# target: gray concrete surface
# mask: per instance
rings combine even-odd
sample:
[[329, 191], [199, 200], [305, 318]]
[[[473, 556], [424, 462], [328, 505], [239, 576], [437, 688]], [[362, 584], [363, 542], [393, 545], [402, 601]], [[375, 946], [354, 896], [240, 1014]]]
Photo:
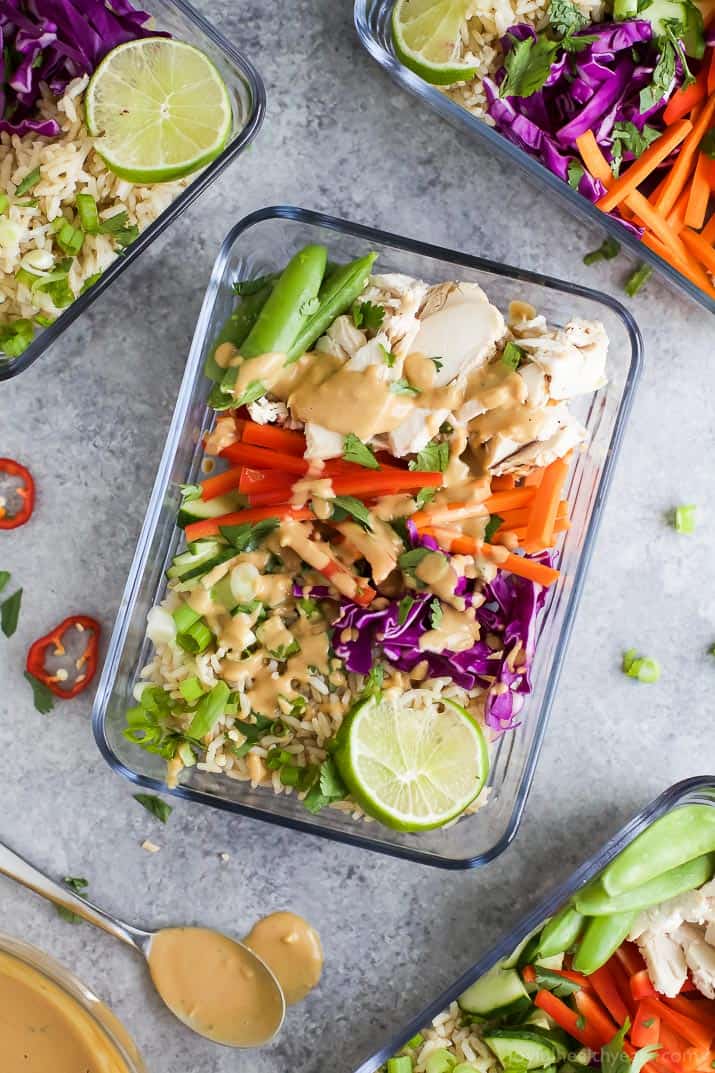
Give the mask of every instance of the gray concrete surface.
[[[202, 921], [240, 934], [260, 913], [287, 905], [307, 915], [323, 934], [328, 964], [321, 989], [290, 1015], [278, 1044], [257, 1055], [240, 1055], [195, 1039], [161, 1007], [138, 957], [87, 925], [72, 927], [38, 899], [0, 880], [1, 929], [43, 945], [104, 996], [133, 1032], [152, 1073], [349, 1072], [388, 1032], [456, 976], [530, 905], [654, 795], [678, 779], [715, 768], [712, 732], [715, 620], [712, 526], [715, 369], [712, 317], [656, 280], [630, 305], [645, 333], [646, 368], [590, 572], [525, 821], [515, 842], [502, 858], [479, 873], [449, 875], [177, 802], [165, 829], [131, 800], [132, 787], [105, 767], [89, 732], [89, 697], [39, 716], [21, 674], [28, 642], [73, 609], [97, 614], [109, 633], [148, 498], [212, 259], [228, 226], [251, 210], [278, 201], [297, 203], [585, 283], [621, 296], [626, 260], [587, 269], [581, 259], [602, 237], [565, 217], [550, 199], [397, 90], [358, 47], [346, 0], [298, 0], [287, 7], [272, 0], [201, 0], [199, 7], [256, 60], [268, 85], [267, 123], [255, 145], [187, 215], [166, 240], [152, 247], [33, 370], [0, 390], [0, 453], [27, 461], [39, 480], [39, 505], [31, 527], [0, 536], [0, 563], [26, 591], [20, 627], [12, 640], [0, 639], [0, 836], [54, 874], [84, 874], [97, 902], [137, 922]], [[660, 659], [664, 672], [657, 686], [638, 685], [619, 672], [620, 652], [631, 644]], [[679, 537], [663, 520], [668, 509], [681, 501], [699, 504], [697, 535]], [[153, 857], [139, 847], [148, 836], [162, 847]]]

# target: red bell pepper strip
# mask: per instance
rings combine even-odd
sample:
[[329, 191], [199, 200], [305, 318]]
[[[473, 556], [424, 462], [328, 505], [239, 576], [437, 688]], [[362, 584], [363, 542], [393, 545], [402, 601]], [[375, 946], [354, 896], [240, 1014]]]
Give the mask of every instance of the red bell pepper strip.
[[583, 1018], [550, 991], [542, 990], [537, 992], [534, 998], [534, 1004], [545, 1011], [554, 1021], [570, 1035], [584, 1045], [594, 1050], [599, 1050], [612, 1037], [604, 1038], [587, 1023], [584, 1027], [579, 1027]]
[[[81, 615], [72, 615], [65, 619], [49, 633], [33, 642], [28, 652], [26, 664], [27, 671], [49, 689], [53, 694], [61, 699], [72, 699], [89, 686], [97, 670], [99, 640], [101, 629], [100, 624], [92, 617]], [[49, 672], [46, 667], [47, 654], [58, 656], [64, 655], [66, 651], [64, 640], [69, 631], [73, 629], [88, 635], [85, 649], [75, 662], [77, 673], [73, 680], [69, 679], [66, 672], [58, 671], [54, 673]], [[67, 688], [63, 688], [63, 682], [68, 682]]]
[[0, 458], [0, 474], [5, 474], [10, 477], [15, 477], [21, 480], [22, 484], [15, 490], [15, 494], [19, 495], [22, 501], [20, 509], [11, 516], [4, 505], [0, 506], [0, 529], [8, 530], [20, 527], [28, 521], [34, 511], [35, 493], [35, 487], [34, 480], [29, 470], [24, 466], [12, 459], [6, 458]]
[[306, 448], [305, 436], [299, 431], [285, 429], [271, 424], [261, 425], [248, 420], [236, 418], [236, 426], [241, 440], [245, 443], [268, 448], [298, 456], [302, 456]]
[[626, 1019], [630, 1017], [630, 1012], [619, 992], [617, 981], [607, 963], [590, 975], [589, 979], [597, 995], [617, 1025], [622, 1025]]
[[641, 1002], [638, 1006], [630, 1033], [630, 1040], [636, 1048], [657, 1044], [660, 1040], [660, 1029], [661, 1025], [660, 1018], [651, 1011], [645, 1002]]
[[715, 1036], [715, 1007], [710, 1000], [698, 998], [689, 999], [681, 996], [671, 998], [663, 998], [664, 1003], [674, 1010], [710, 1028]]
[[636, 1004], [630, 990], [630, 978], [624, 966], [618, 957], [617, 952], [607, 961], [606, 966], [611, 974], [623, 1004], [629, 1012], [631, 1021], [635, 1015]]
[[574, 993], [573, 998], [575, 1006], [586, 1022], [586, 1026], [596, 1034], [601, 1041], [601, 1046], [608, 1042], [616, 1035], [618, 1028], [599, 1001], [591, 994], [581, 990]]
[[188, 543], [204, 538], [220, 535], [220, 529], [224, 526], [238, 525], [257, 522], [269, 518], [281, 518], [290, 517], [296, 520], [310, 520], [314, 518], [313, 512], [308, 509], [294, 509], [288, 503], [284, 507], [276, 506], [267, 506], [247, 509], [234, 512], [214, 518], [204, 519], [188, 524], [185, 529], [185, 536]]
[[615, 952], [615, 958], [616, 956], [630, 976], [643, 970], [646, 968], [645, 962], [636, 945], [630, 942], [624, 942]]
[[657, 1016], [660, 1016], [662, 1024], [667, 1026], [694, 1046], [706, 1050], [710, 1048], [714, 1035], [713, 1028], [685, 1015], [671, 1008], [657, 998], [647, 998], [645, 1002], [649, 1010]]
[[244, 467], [236, 467], [225, 471], [214, 476], [208, 478], [201, 483], [201, 498], [205, 501], [225, 494], [232, 491], [239, 489]]

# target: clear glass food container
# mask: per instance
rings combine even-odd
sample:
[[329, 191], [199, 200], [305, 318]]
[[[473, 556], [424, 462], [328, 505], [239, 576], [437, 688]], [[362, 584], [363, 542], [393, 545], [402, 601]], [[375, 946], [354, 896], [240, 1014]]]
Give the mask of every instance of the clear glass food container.
[[631, 842], [656, 820], [680, 805], [707, 804], [715, 808], [715, 776], [703, 776], [689, 779], [673, 785], [628, 822], [623, 828], [526, 916], [506, 935], [432, 1002], [402, 1027], [371, 1056], [361, 1063], [354, 1073], [373, 1073], [391, 1057], [399, 1052], [414, 1035], [426, 1026], [497, 962], [512, 953], [526, 937], [557, 911], [572, 895], [598, 873]]
[[94, 705], [93, 726], [98, 745], [111, 767], [143, 786], [164, 791], [164, 761], [128, 742], [123, 736], [126, 709], [134, 704], [132, 690], [151, 650], [144, 636], [147, 612], [164, 596], [165, 572], [183, 537], [176, 524], [180, 485], [200, 478], [202, 433], [213, 423], [206, 402], [211, 384], [202, 374], [204, 359], [234, 304], [233, 282], [281, 269], [296, 250], [308, 243], [325, 243], [332, 259], [348, 261], [371, 249], [379, 252], [378, 270], [403, 272], [432, 281], [455, 279], [477, 282], [504, 311], [513, 298], [530, 302], [552, 322], [563, 323], [573, 316], [602, 320], [610, 337], [609, 382], [597, 394], [576, 401], [573, 410], [589, 431], [589, 444], [573, 465], [567, 492], [573, 520], [560, 551], [561, 579], [552, 588], [538, 628], [537, 652], [532, 673], [534, 689], [523, 710], [521, 727], [504, 735], [493, 749], [487, 806], [447, 828], [418, 834], [402, 834], [327, 807], [313, 817], [296, 798], [194, 769], [174, 792], [193, 801], [417, 861], [452, 868], [474, 867], [493, 859], [508, 845], [517, 828], [531, 784], [567, 644], [641, 364], [641, 338], [632, 317], [615, 301], [580, 287], [292, 207], [263, 209], [240, 222], [229, 232], [218, 255], [200, 315], [167, 442], [112, 637]]
[[103, 273], [100, 279], [84, 294], [67, 307], [49, 328], [39, 329], [32, 344], [19, 357], [9, 358], [0, 353], [0, 381], [7, 380], [29, 368], [119, 275], [185, 210], [254, 139], [263, 121], [266, 101], [264, 84], [253, 64], [206, 19], [185, 0], [136, 0], [135, 6], [149, 13], [153, 18], [155, 28], [194, 45], [205, 52], [217, 66], [228, 88], [233, 110], [233, 126], [227, 145], [215, 160], [199, 172], [182, 192]]
[[129, 1073], [150, 1073], [128, 1032], [108, 1007], [71, 972], [40, 949], [7, 934], [0, 933], [0, 952], [8, 954], [42, 974], [79, 1005], [89, 1016], [104, 1040], [111, 1045], [124, 1062]]
[[509, 141], [499, 132], [452, 100], [436, 86], [429, 84], [401, 63], [394, 53], [391, 31], [391, 16], [395, 0], [355, 0], [354, 19], [359, 38], [367, 51], [397, 84], [422, 100], [452, 124], [523, 170], [537, 185], [548, 188], [561, 199], [561, 204], [573, 215], [580, 215], [602, 228], [640, 261], [648, 264], [678, 288], [711, 312], [715, 314], [715, 301], [662, 258], [653, 252], [616, 220], [606, 215], [537, 160]]

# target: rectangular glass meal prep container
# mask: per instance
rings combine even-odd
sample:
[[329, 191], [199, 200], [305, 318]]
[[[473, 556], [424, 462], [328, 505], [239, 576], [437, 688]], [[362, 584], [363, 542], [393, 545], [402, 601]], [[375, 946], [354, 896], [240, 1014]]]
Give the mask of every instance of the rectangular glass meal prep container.
[[256, 136], [264, 117], [266, 98], [263, 81], [252, 63], [186, 0], [136, 0], [136, 6], [152, 15], [157, 30], [165, 30], [178, 39], [191, 43], [206, 53], [216, 65], [227, 85], [233, 108], [233, 128], [226, 146], [216, 159], [198, 173], [185, 189], [135, 241], [106, 269], [97, 283], [65, 309], [50, 327], [40, 330], [29, 347], [15, 359], [0, 354], [0, 381], [7, 380], [28, 369], [122, 272], [201, 194]]
[[391, 15], [395, 0], [355, 0], [354, 19], [360, 41], [367, 51], [397, 84], [422, 100], [452, 124], [523, 170], [538, 185], [545, 186], [556, 194], [572, 215], [581, 215], [602, 228], [640, 261], [648, 264], [678, 288], [711, 312], [715, 314], [715, 301], [618, 223], [561, 180], [537, 160], [509, 141], [501, 134], [452, 100], [436, 86], [429, 84], [401, 63], [394, 53], [391, 31]]
[[537, 653], [532, 672], [534, 691], [524, 707], [523, 726], [503, 736], [492, 752], [489, 805], [448, 828], [414, 835], [399, 833], [327, 807], [313, 817], [293, 795], [277, 795], [231, 779], [190, 769], [189, 778], [173, 792], [195, 801], [420, 862], [454, 868], [474, 867], [492, 859], [508, 845], [516, 830], [531, 783], [559, 673], [641, 363], [641, 339], [632, 317], [614, 300], [576, 286], [292, 207], [260, 210], [237, 224], [227, 236], [217, 258], [199, 318], [171, 427], [110, 644], [94, 707], [93, 724], [97, 742], [109, 765], [141, 785], [164, 791], [164, 761], [128, 742], [122, 735], [126, 709], [133, 704], [132, 689], [151, 649], [144, 636], [147, 611], [164, 596], [166, 570], [183, 536], [175, 524], [181, 485], [199, 478], [202, 434], [213, 423], [206, 402], [211, 385], [202, 372], [205, 358], [234, 304], [233, 282], [281, 269], [296, 250], [308, 243], [325, 243], [332, 261], [348, 261], [371, 249], [379, 252], [378, 271], [400, 271], [434, 281], [457, 279], [477, 282], [504, 311], [512, 298], [528, 301], [554, 322], [564, 323], [571, 315], [602, 320], [610, 337], [609, 383], [594, 396], [576, 402], [573, 409], [589, 430], [590, 442], [573, 467], [568, 494], [573, 518], [560, 555], [562, 576], [551, 592], [538, 629]]
[[551, 916], [579, 889], [605, 868], [607, 864], [631, 842], [655, 821], [679, 806], [697, 804], [708, 804], [715, 808], [715, 776], [702, 776], [684, 780], [670, 787], [634, 817], [598, 851], [519, 922], [516, 926], [438, 997], [407, 1023], [375, 1053], [360, 1064], [354, 1073], [373, 1073], [404, 1046], [413, 1036], [426, 1026], [497, 962], [511, 954], [527, 936], [535, 930], [546, 918]]

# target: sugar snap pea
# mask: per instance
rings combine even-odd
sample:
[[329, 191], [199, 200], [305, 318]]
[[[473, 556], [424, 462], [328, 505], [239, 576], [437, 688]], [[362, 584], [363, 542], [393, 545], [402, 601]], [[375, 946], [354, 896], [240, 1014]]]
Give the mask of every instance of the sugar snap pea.
[[538, 944], [538, 955], [542, 957], [550, 957], [565, 952], [576, 942], [583, 928], [584, 918], [571, 903], [569, 903], [547, 922], [541, 933]]
[[626, 938], [637, 915], [637, 911], [629, 911], [608, 916], [591, 917], [588, 921], [573, 960], [573, 969], [586, 975], [593, 973], [605, 963]]
[[271, 352], [286, 353], [292, 346], [296, 338], [312, 314], [312, 305], [318, 297], [327, 262], [327, 252], [325, 247], [318, 245], [308, 245], [296, 253], [278, 278], [268, 299], [258, 315], [256, 321], [241, 347], [242, 356], [247, 359]]
[[715, 874], [715, 852], [697, 858], [667, 872], [638, 887], [617, 896], [610, 896], [602, 886], [600, 879], [589, 884], [575, 895], [575, 907], [585, 916], [603, 916], [635, 910], [640, 911], [703, 885]]
[[346, 265], [335, 268], [326, 279], [318, 295], [319, 307], [300, 330], [291, 347], [287, 349], [287, 363], [294, 362], [305, 353], [339, 315], [345, 313], [363, 290], [366, 284], [373, 264], [377, 257], [377, 253], [371, 253]]
[[715, 851], [715, 806], [696, 804], [677, 808], [658, 819], [609, 864], [601, 875], [601, 882], [608, 895], [617, 896], [639, 887], [661, 875], [695, 858]]
[[204, 371], [206, 376], [214, 382], [219, 382], [223, 380], [226, 370], [215, 362], [215, 354], [218, 347], [225, 342], [231, 342], [238, 348], [246, 339], [271, 292], [274, 277], [270, 277], [263, 287], [253, 293], [248, 294], [240, 299], [235, 309], [227, 319], [221, 331], [215, 340], [210, 353], [207, 358]]

